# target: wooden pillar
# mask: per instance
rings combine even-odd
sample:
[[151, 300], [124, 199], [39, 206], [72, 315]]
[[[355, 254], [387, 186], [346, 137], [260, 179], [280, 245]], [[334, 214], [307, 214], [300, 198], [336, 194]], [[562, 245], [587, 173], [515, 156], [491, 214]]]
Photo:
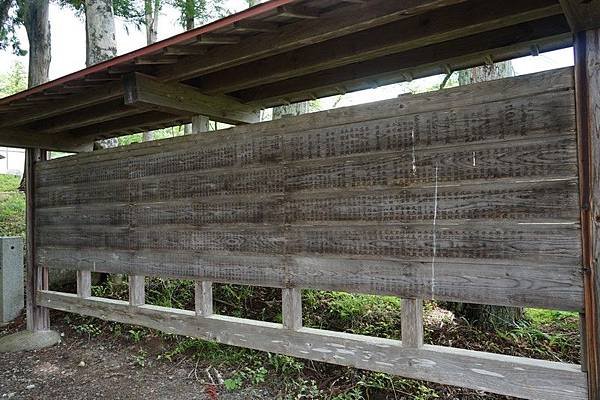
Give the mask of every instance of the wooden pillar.
[[91, 297], [91, 271], [77, 271], [77, 295], [82, 298], [86, 298]]
[[36, 298], [36, 294], [38, 290], [48, 290], [48, 276], [47, 269], [38, 267], [35, 261], [35, 191], [36, 187], [35, 182], [35, 163], [45, 160], [46, 152], [39, 149], [26, 149], [25, 171], [26, 191], [26, 246], [27, 250], [26, 265], [27, 274], [26, 291], [27, 329], [31, 331], [45, 331], [49, 330], [50, 325], [48, 309], [37, 305]]
[[129, 275], [129, 302], [131, 306], [140, 306], [145, 304], [145, 277], [141, 275]]
[[297, 330], [302, 327], [302, 307], [301, 290], [297, 288], [284, 288], [282, 291], [282, 319], [284, 328], [288, 329]]
[[401, 307], [401, 322], [402, 344], [404, 347], [415, 348], [419, 348], [423, 346], [423, 338], [424, 334], [423, 321], [423, 299], [402, 299]]
[[600, 303], [600, 282], [598, 274], [600, 251], [599, 239], [600, 211], [600, 28], [577, 33], [575, 39], [575, 73], [579, 170], [583, 265], [584, 269], [584, 303], [585, 307], [582, 332], [584, 332], [585, 364], [583, 368], [588, 374], [589, 399], [600, 400], [600, 390], [599, 379], [600, 363], [598, 346], [600, 342], [600, 315], [598, 307]]
[[195, 307], [196, 315], [205, 317], [209, 316], [213, 314], [213, 305], [212, 286], [212, 282], [206, 281], [196, 281], [195, 286]]

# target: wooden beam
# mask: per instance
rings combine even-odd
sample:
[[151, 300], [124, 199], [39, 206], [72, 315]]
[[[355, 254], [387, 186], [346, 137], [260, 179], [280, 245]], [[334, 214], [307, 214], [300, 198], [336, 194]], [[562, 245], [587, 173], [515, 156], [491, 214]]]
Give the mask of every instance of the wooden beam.
[[401, 308], [401, 322], [402, 344], [403, 346], [413, 348], [419, 348], [423, 347], [423, 338], [424, 334], [423, 319], [423, 299], [406, 299], [402, 299]]
[[276, 32], [278, 28], [278, 24], [257, 20], [242, 20], [234, 23], [234, 27], [236, 31], [243, 32], [258, 32], [262, 33], [269, 32]]
[[[438, 43], [555, 15], [561, 15], [561, 7], [552, 0], [535, 0], [526, 2], [515, 0], [508, 2], [481, 2], [461, 4], [388, 24], [303, 48], [290, 52], [199, 77], [192, 82], [203, 92], [208, 94], [225, 93], [266, 84], [361, 61]], [[468, 13], [477, 17], [466, 23], [462, 16]], [[402, 41], [398, 41], [398, 32], [403, 32]]]
[[48, 309], [39, 305], [36, 293], [40, 290], [48, 290], [48, 285], [47, 278], [43, 279], [48, 270], [38, 265], [35, 258], [36, 250], [36, 229], [35, 225], [36, 217], [36, 191], [35, 164], [45, 159], [46, 152], [39, 149], [26, 149], [25, 160], [26, 208], [26, 269], [27, 273], [26, 280], [26, 307], [27, 329], [31, 331], [44, 331], [49, 330], [50, 322]]
[[204, 94], [192, 87], [176, 83], [163, 83], [153, 78], [141, 74], [135, 73], [124, 78], [125, 94], [125, 104], [160, 110], [164, 112], [177, 113], [190, 116], [200, 114], [205, 115], [214, 120], [233, 124], [244, 123], [258, 122], [258, 114], [254, 108], [240, 103], [232, 98], [221, 96], [209, 96]]
[[5, 127], [13, 127], [18, 125], [22, 125], [72, 111], [118, 98], [123, 96], [123, 86], [121, 82], [115, 82], [104, 85], [99, 85], [96, 89], [84, 92], [82, 95], [72, 95], [62, 101], [57, 101], [41, 107], [32, 107], [30, 110], [14, 114], [9, 118], [4, 119], [0, 123], [0, 128]]
[[[182, 80], [228, 67], [238, 65], [301, 47], [377, 26], [424, 12], [429, 10], [464, 1], [465, 0], [406, 0], [401, 2], [385, 0], [379, 0], [366, 6], [348, 6], [325, 13], [318, 19], [299, 22], [280, 28], [277, 32], [261, 34], [242, 40], [235, 49], [225, 48], [216, 48], [204, 56], [192, 57], [181, 61], [176, 65], [161, 67], [157, 74], [162, 80], [171, 81]], [[277, 43], [277, 46], [265, 46], [265, 43]]]
[[72, 136], [63, 134], [51, 135], [25, 129], [8, 127], [6, 128], [0, 128], [0, 146], [27, 148], [34, 148], [39, 146], [49, 150], [72, 152], [77, 152], [88, 151], [92, 149], [92, 141], [81, 140]]
[[129, 275], [129, 304], [132, 306], [140, 306], [145, 304], [145, 276], [141, 275]]
[[584, 320], [586, 369], [588, 373], [589, 400], [600, 400], [600, 356], [599, 352], [600, 338], [600, 246], [599, 242], [600, 234], [600, 88], [600, 29], [578, 32], [575, 43], [575, 72], [579, 161], [580, 198], [583, 261], [584, 271], [584, 295], [585, 315]]
[[565, 15], [574, 33], [581, 31], [600, 28], [600, 0], [560, 0]]
[[40, 291], [37, 297], [39, 303], [49, 308], [91, 316], [123, 323], [139, 325], [169, 333], [216, 341], [222, 343], [324, 362], [393, 374], [413, 379], [427, 380], [443, 384], [454, 385], [506, 395], [539, 400], [587, 400], [586, 376], [577, 365], [538, 360], [445, 347], [426, 345], [419, 349], [402, 347], [401, 341], [307, 328], [296, 330], [286, 329], [280, 324], [216, 315], [205, 318], [198, 317], [195, 312], [147, 305], [131, 308], [127, 302], [100, 298], [79, 299], [76, 295], [46, 291]]
[[277, 9], [279, 16], [295, 18], [304, 19], [315, 19], [319, 18], [320, 14], [320, 10], [303, 6], [293, 5], [284, 5], [286, 6], [281, 6]]
[[240, 42], [239, 36], [225, 35], [206, 34], [198, 37], [194, 43], [194, 45], [217, 45], [236, 44]]
[[302, 303], [301, 290], [297, 288], [282, 288], [282, 320], [284, 328], [293, 330], [297, 330], [301, 328], [303, 323], [302, 316]]
[[212, 282], [208, 281], [195, 281], [195, 311], [197, 316], [207, 317], [213, 314], [213, 290]]
[[87, 270], [77, 271], [77, 294], [79, 297], [86, 298], [91, 297], [91, 271]]
[[[296, 77], [230, 93], [244, 101], [263, 106], [283, 104], [282, 97], [292, 102], [310, 99], [311, 94], [317, 92], [319, 96], [333, 95], [339, 92], [334, 88], [342, 86], [352, 90], [359, 90], [371, 87], [374, 80], [382, 85], [429, 75], [445, 73], [448, 65], [456, 68], [485, 64], [485, 59], [491, 55], [494, 62], [517, 56], [530, 54], [532, 44], [539, 44], [539, 48], [545, 50], [567, 47], [571, 42], [570, 28], [562, 16], [558, 15], [539, 20], [490, 31], [386, 56]], [[564, 35], [546, 38], [557, 31], [564, 30]], [[544, 40], [548, 40], [548, 45], [544, 44]]]

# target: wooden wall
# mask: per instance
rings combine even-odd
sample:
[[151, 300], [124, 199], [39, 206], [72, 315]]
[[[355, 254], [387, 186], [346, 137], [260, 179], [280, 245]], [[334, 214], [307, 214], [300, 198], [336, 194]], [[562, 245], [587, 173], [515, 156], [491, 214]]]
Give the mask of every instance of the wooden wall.
[[504, 305], [530, 306], [581, 311], [583, 299], [579, 219], [573, 71], [569, 68], [396, 99], [225, 130], [78, 155], [36, 164], [36, 261], [43, 267], [164, 276], [280, 287], [301, 287]]

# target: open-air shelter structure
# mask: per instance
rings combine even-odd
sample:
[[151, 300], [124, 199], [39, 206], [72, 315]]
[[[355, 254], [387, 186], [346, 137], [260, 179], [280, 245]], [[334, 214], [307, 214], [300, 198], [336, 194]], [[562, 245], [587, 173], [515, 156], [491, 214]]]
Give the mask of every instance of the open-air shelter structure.
[[[600, 135], [600, 2], [596, 0], [542, 0], [494, 2], [483, 0], [273, 0], [245, 11], [0, 100], [0, 145], [27, 148], [28, 329], [35, 331], [49, 330], [48, 309], [58, 309], [263, 350], [531, 399], [599, 399], [598, 247]], [[423, 344], [422, 299], [429, 299], [577, 311], [582, 315], [582, 363], [575, 365]], [[359, 90], [567, 47], [575, 47], [575, 67], [539, 73], [261, 123], [257, 113], [264, 108]], [[402, 342], [302, 327], [300, 290], [306, 288], [395, 295], [403, 298]], [[282, 287], [283, 325], [212, 314], [212, 282]], [[144, 275], [196, 280], [196, 311], [170, 309], [144, 304]], [[238, 125], [230, 129], [90, 152], [96, 140], [191, 122], [198, 133], [208, 119]], [[91, 297], [91, 272], [129, 274], [130, 302]], [[47, 270], [53, 268], [77, 270], [78, 294], [54, 292], [47, 288]], [[48, 149], [79, 153], [55, 160], [45, 160]]]

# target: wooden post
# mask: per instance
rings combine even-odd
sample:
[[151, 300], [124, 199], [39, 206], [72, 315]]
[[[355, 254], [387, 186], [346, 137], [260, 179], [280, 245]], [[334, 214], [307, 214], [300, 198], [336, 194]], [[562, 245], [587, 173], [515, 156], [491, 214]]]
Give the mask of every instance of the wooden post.
[[198, 115], [193, 117], [192, 118], [192, 128], [191, 132], [192, 134], [203, 133], [208, 132], [210, 129], [210, 119], [207, 117], [202, 115]]
[[195, 307], [196, 315], [205, 317], [209, 316], [213, 314], [212, 282], [206, 281], [196, 281], [195, 286]]
[[600, 301], [600, 282], [598, 278], [598, 265], [600, 253], [599, 239], [600, 225], [600, 28], [577, 33], [575, 39], [575, 73], [579, 166], [580, 200], [584, 278], [584, 304], [585, 312], [583, 320], [584, 344], [586, 362], [583, 370], [587, 371], [589, 400], [600, 400], [600, 362], [598, 346], [600, 342], [599, 312], [598, 305]]
[[404, 347], [415, 348], [421, 348], [423, 345], [423, 303], [422, 299], [402, 299], [401, 310], [401, 322], [402, 344]]
[[129, 275], [129, 302], [131, 306], [139, 306], [145, 304], [145, 277], [141, 275]]
[[77, 294], [79, 297], [86, 298], [91, 297], [91, 271], [77, 271]]
[[48, 331], [50, 326], [48, 308], [41, 307], [36, 304], [36, 292], [39, 290], [44, 290], [48, 288], [47, 269], [36, 267], [35, 255], [35, 163], [45, 159], [46, 152], [39, 149], [26, 149], [26, 156], [25, 174], [26, 188], [26, 239], [27, 255], [26, 259], [27, 279], [26, 291], [27, 307], [27, 329], [31, 331]]
[[297, 288], [284, 288], [282, 291], [282, 319], [284, 328], [288, 329], [297, 330], [302, 327], [302, 309], [301, 290]]

